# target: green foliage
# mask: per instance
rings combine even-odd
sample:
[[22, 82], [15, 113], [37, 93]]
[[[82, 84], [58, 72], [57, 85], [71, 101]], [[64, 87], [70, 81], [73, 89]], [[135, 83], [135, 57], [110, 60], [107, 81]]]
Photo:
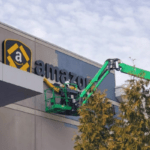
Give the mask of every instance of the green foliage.
[[123, 101], [120, 105], [119, 109], [120, 113], [116, 119], [113, 118], [113, 113], [111, 105], [108, 99], [105, 97], [106, 95], [105, 93], [97, 92], [89, 99], [87, 104], [81, 107], [79, 111], [80, 117], [80, 124], [78, 128], [80, 135], [75, 135], [75, 144], [74, 149], [77, 150], [150, 150], [150, 118], [149, 120], [150, 112], [150, 96], [146, 93], [149, 85], [149, 81], [140, 79], [138, 80], [133, 77], [133, 79], [129, 80], [124, 88], [125, 95], [123, 97]]
[[[112, 142], [109, 146], [110, 146], [109, 149], [116, 150], [150, 150], [150, 119], [149, 121], [148, 117], [150, 114], [150, 97], [146, 95], [146, 89], [149, 83], [150, 82], [141, 79], [137, 80], [133, 78], [134, 79], [129, 80], [128, 83], [124, 89], [125, 94], [123, 97], [124, 101], [120, 105], [120, 116], [119, 114], [120, 119], [116, 119], [116, 123], [113, 126], [113, 128], [115, 136]], [[145, 102], [145, 106], [143, 105]]]
[[80, 107], [79, 111], [80, 117], [80, 124], [78, 128], [79, 130], [80, 135], [76, 135], [75, 138], [75, 144], [74, 149], [77, 150], [108, 150], [109, 142], [112, 138], [111, 132], [111, 125], [112, 125], [114, 121], [112, 108], [111, 104], [107, 98], [105, 92], [101, 93], [100, 91], [95, 93], [94, 94], [91, 98], [90, 97], [87, 104]]

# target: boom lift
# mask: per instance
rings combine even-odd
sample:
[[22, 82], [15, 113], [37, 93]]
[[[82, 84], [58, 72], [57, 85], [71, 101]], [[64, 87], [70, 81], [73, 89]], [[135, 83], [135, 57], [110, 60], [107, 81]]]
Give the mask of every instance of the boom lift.
[[[107, 59], [104, 64], [101, 68], [92, 79], [90, 82], [82, 92], [78, 91], [77, 90], [77, 86], [76, 84], [66, 83], [61, 87], [59, 84], [52, 84], [45, 78], [44, 77], [44, 81], [50, 88], [44, 91], [45, 95], [45, 111], [51, 113], [51, 112], [56, 113], [71, 115], [75, 115], [74, 116], [78, 115], [77, 111], [80, 105], [86, 104], [89, 97], [91, 97], [94, 92], [105, 78], [110, 72], [110, 71], [115, 69], [115, 70], [138, 77], [148, 80], [150, 80], [150, 72], [145, 70], [141, 69], [122, 63], [120, 62], [122, 61], [117, 58], [115, 59]], [[50, 91], [52, 91], [52, 94], [53, 94], [51, 98], [47, 98], [48, 93], [51, 93]], [[91, 87], [95, 84], [95, 86], [93, 90], [91, 91], [90, 92]], [[61, 96], [56, 96], [56, 92], [59, 95]]]

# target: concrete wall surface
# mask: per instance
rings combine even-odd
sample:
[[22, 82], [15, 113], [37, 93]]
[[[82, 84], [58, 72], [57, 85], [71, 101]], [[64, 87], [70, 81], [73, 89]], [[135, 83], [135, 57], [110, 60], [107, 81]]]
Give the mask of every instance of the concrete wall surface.
[[69, 150], [73, 149], [73, 143], [72, 139], [75, 132], [77, 133], [77, 129], [72, 128], [67, 126], [62, 122], [55, 121], [51, 119], [49, 119], [35, 115], [30, 115], [32, 114], [22, 112], [7, 108], [0, 108], [0, 150], [58, 150], [60, 149], [65, 150]]
[[[79, 117], [66, 116], [62, 115], [45, 113], [45, 107], [44, 94], [40, 94], [31, 98], [31, 97], [7, 106], [0, 108], [0, 150], [63, 150], [72, 150], [74, 143], [72, 140], [74, 134], [78, 132], [77, 127], [80, 123], [78, 121]], [[53, 44], [47, 42], [14, 28], [0, 22], [0, 37], [1, 51], [2, 51], [2, 44], [4, 40], [9, 39], [14, 39], [19, 40], [28, 46], [32, 51], [32, 72], [34, 75], [35, 61], [37, 60], [41, 60], [45, 63], [48, 63], [61, 69], [65, 69], [69, 72], [72, 72], [78, 75], [82, 76], [86, 78], [88, 76], [93, 77], [94, 75], [102, 65], [78, 55], [71, 52]], [[118, 104], [117, 100], [115, 96], [115, 77], [114, 72], [111, 72], [108, 77], [104, 80], [99, 88], [103, 91], [104, 89], [108, 89], [107, 96], [111, 101], [118, 109]], [[48, 88], [43, 82], [43, 90]], [[0, 53], [0, 60], [2, 63], [2, 52]], [[50, 82], [54, 83], [54, 80], [50, 80]]]

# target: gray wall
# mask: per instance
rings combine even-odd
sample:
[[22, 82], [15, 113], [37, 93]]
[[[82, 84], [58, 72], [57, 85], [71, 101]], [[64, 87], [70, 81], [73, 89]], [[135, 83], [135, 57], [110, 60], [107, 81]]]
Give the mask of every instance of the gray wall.
[[74, 134], [74, 132], [77, 132], [77, 130], [69, 126], [65, 126], [65, 124], [61, 122], [56, 121], [33, 115], [6, 108], [0, 108], [0, 149], [3, 150], [60, 150], [58, 149], [65, 150], [71, 150], [73, 146], [73, 143], [72, 138]]
[[[6, 107], [0, 107], [0, 150], [36, 150], [60, 150], [69, 150], [73, 149], [73, 143], [72, 139], [75, 131], [77, 134], [77, 128], [78, 122], [73, 120], [78, 120], [78, 117], [63, 116], [55, 114], [53, 115], [44, 113], [45, 109], [44, 94], [26, 99]], [[0, 45], [6, 39], [15, 39], [19, 40], [31, 48], [32, 52], [32, 65], [33, 71], [35, 66], [34, 62], [37, 60], [41, 60], [45, 63], [48, 63], [63, 69], [74, 72], [78, 75], [81, 75], [85, 77], [89, 76], [93, 77], [94, 75], [101, 66], [101, 65], [85, 58], [81, 56], [77, 55], [57, 46], [41, 40], [37, 38], [22, 32], [6, 25], [0, 23]], [[115, 84], [114, 75], [112, 72], [105, 80], [100, 87], [101, 90], [108, 88], [107, 97], [116, 102], [115, 95]], [[2, 53], [0, 53], [0, 61], [2, 61]], [[44, 89], [48, 88], [43, 82]]]
[[[63, 53], [58, 51], [56, 51], [58, 59], [58, 67], [61, 69], [67, 68], [65, 69], [69, 72], [72, 72], [78, 75], [85, 77], [85, 78], [90, 77], [92, 79], [95, 75], [99, 69], [100, 68], [95, 66], [91, 64], [90, 64], [78, 59]], [[106, 89], [107, 89], [107, 97], [112, 100], [114, 101], [118, 101], [117, 100], [115, 97], [115, 85], [114, 74], [112, 73], [110, 73], [102, 82], [99, 87], [100, 90], [103, 91]]]

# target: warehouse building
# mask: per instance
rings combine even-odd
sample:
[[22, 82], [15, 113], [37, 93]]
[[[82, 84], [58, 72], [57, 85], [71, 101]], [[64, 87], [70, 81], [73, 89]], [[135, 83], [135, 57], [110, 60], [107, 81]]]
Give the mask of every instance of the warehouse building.
[[[78, 79], [78, 89], [80, 90], [84, 89], [88, 82], [88, 77], [93, 77], [102, 65], [64, 49], [60, 47], [28, 34], [0, 22], [0, 42], [1, 46], [0, 59], [0, 117], [0, 150], [60, 150], [69, 150], [73, 149], [74, 141], [72, 141], [73, 135], [78, 132], [77, 127], [79, 125], [78, 116], [65, 115], [53, 113], [45, 113], [45, 107], [44, 90], [49, 87], [42, 81], [45, 76], [51, 83], [65, 83], [64, 79], [61, 75], [68, 74], [69, 81]], [[108, 89], [107, 96], [115, 107], [115, 113], [117, 113], [119, 104], [115, 94], [115, 72], [111, 70], [111, 73], [107, 76], [99, 87], [101, 91]], [[48, 73], [45, 66], [54, 68], [55, 72]], [[63, 74], [57, 75], [56, 69]], [[44, 65], [44, 69], [42, 69], [42, 65]]]

